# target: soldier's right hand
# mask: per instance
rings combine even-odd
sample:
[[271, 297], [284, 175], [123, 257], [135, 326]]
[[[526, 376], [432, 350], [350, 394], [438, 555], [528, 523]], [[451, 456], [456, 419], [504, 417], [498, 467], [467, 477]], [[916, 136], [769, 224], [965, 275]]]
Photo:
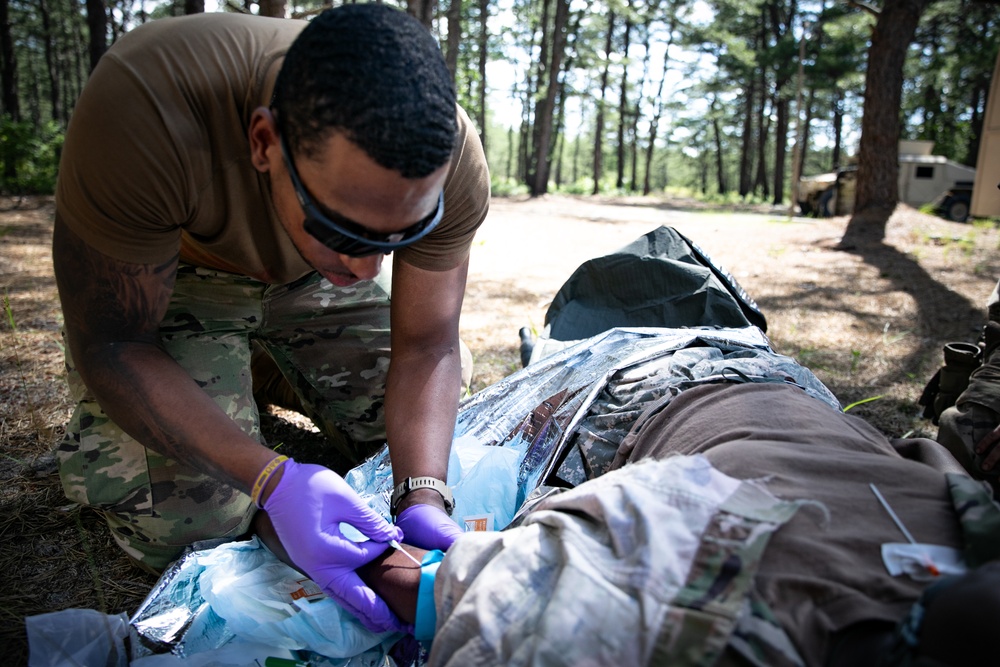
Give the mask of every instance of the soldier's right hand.
[[[290, 459], [282, 465], [280, 480], [264, 501], [263, 508], [268, 514], [278, 536], [292, 561], [329, 595], [351, 612], [370, 630], [375, 632], [408, 630], [383, 601], [360, 578], [354, 570], [375, 559], [387, 549], [389, 541], [403, 539], [402, 531], [386, 521], [365, 503], [341, 476], [322, 466], [298, 463]], [[370, 541], [354, 542], [341, 531], [340, 523], [349, 524], [368, 537]]]

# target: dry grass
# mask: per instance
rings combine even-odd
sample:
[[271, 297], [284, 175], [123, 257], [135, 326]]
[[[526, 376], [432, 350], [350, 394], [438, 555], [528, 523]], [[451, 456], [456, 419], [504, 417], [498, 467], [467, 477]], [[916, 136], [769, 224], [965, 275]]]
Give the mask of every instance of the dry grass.
[[[890, 220], [885, 244], [852, 252], [835, 250], [847, 219], [817, 220], [788, 219], [782, 212], [709, 211], [690, 202], [549, 197], [535, 200], [498, 200], [474, 247], [461, 333], [476, 357], [475, 391], [519, 368], [517, 331], [522, 325], [541, 330], [546, 305], [560, 285], [583, 260], [618, 248], [660, 224], [673, 225], [732, 272], [767, 314], [773, 347], [813, 369], [845, 404], [879, 395], [883, 397], [853, 409], [889, 435], [934, 435], [915, 403], [923, 384], [940, 362], [940, 347], [949, 340], [974, 340], [982, 323], [984, 303], [1000, 274], [999, 233], [993, 226], [952, 224], [902, 207]], [[63, 381], [61, 323], [49, 252], [52, 200], [23, 201], [0, 200], [0, 295], [4, 300], [0, 339], [0, 494], [0, 648], [13, 665], [27, 662], [24, 616], [74, 607], [96, 608], [109, 613], [133, 611], [155, 579], [132, 568], [112, 543], [106, 529], [92, 511], [69, 503], [62, 495], [51, 452], [71, 411]], [[263, 418], [266, 436], [302, 458], [319, 458], [322, 443], [305, 417], [274, 409]]]
[[0, 589], [0, 644], [14, 665], [26, 663], [23, 616], [74, 607], [98, 608], [110, 612], [129, 609], [146, 594], [153, 580], [130, 566], [119, 554], [93, 512], [69, 503], [62, 494], [51, 449], [61, 436], [70, 409], [64, 383], [59, 311], [49, 253], [52, 211], [51, 200], [0, 201], [0, 288], [3, 304], [0, 334], [0, 523], [0, 574], [4, 582]]

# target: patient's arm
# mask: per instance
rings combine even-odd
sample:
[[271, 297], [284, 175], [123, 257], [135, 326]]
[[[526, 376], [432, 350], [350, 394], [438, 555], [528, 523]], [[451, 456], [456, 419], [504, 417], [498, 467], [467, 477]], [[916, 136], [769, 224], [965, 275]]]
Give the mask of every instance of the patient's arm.
[[[360, 577], [389, 607], [404, 623], [414, 624], [421, 569], [414, 562], [395, 549], [389, 548], [375, 560], [357, 570]], [[261, 540], [281, 561], [301, 571], [289, 558], [265, 512], [259, 512], [255, 515], [251, 529]], [[402, 546], [420, 562], [427, 551], [407, 545]]]
[[937, 442], [926, 438], [896, 438], [889, 441], [892, 447], [904, 458], [923, 463], [930, 466], [943, 473], [951, 472], [968, 475], [967, 471], [962, 465], [944, 446]]
[[[407, 557], [396, 550], [391, 548], [374, 560], [356, 570], [361, 578], [379, 596], [386, 602], [389, 607], [403, 622], [410, 624], [415, 623], [416, 608], [421, 569]], [[419, 561], [426, 552], [421, 549], [407, 545], [402, 546]]]

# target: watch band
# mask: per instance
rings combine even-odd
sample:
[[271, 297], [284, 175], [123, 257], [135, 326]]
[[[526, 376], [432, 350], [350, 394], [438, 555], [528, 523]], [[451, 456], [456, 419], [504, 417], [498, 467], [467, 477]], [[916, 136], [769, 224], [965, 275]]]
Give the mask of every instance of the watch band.
[[390, 507], [390, 512], [394, 517], [396, 514], [396, 509], [400, 501], [411, 492], [418, 489], [427, 488], [437, 491], [443, 498], [446, 512], [451, 515], [454, 508], [454, 500], [451, 490], [445, 482], [433, 477], [424, 476], [422, 477], [408, 477], [395, 487], [391, 498]]

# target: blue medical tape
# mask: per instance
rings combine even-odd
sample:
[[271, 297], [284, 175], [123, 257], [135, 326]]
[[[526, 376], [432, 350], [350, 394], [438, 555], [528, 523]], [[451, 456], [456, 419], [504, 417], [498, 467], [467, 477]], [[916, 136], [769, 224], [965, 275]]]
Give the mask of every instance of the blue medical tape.
[[434, 597], [434, 586], [437, 570], [444, 557], [444, 552], [437, 550], [426, 552], [422, 559], [421, 566], [421, 573], [416, 606], [416, 615], [414, 627], [414, 637], [418, 640], [424, 642], [430, 642], [433, 638], [436, 627], [436, 611]]

